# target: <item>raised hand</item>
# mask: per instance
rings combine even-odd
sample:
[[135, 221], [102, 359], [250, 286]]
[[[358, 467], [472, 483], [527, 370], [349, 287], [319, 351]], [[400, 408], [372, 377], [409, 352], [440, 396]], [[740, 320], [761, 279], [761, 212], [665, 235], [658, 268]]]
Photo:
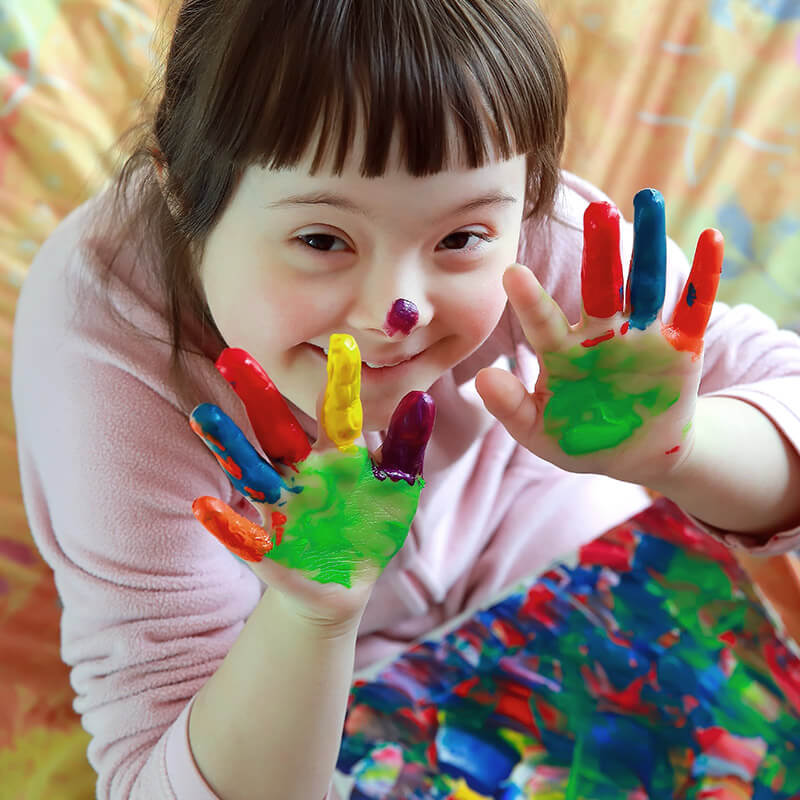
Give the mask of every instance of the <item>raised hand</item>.
[[517, 440], [534, 453], [569, 471], [598, 473], [641, 484], [669, 473], [686, 457], [694, 441], [693, 420], [702, 368], [703, 338], [719, 283], [723, 254], [723, 236], [714, 229], [705, 230], [699, 238], [691, 271], [671, 320], [664, 322], [661, 317], [666, 281], [666, 241], [663, 197], [656, 190], [644, 189], [635, 196], [633, 259], [625, 291], [620, 256], [619, 212], [610, 203], [592, 203], [585, 212], [582, 272], [583, 317], [574, 327], [528, 269], [516, 265], [507, 271], [503, 283], [524, 331], [541, 364], [534, 393], [529, 393], [516, 377], [499, 369], [483, 370], [476, 384], [488, 408]]
[[268, 461], [262, 458], [231, 419], [215, 405], [203, 404], [194, 409], [189, 423], [214, 454], [235, 488], [249, 500], [262, 517], [260, 526], [238, 514], [216, 497], [201, 497], [194, 501], [193, 511], [198, 520], [236, 555], [252, 563], [257, 575], [304, 607], [307, 613], [325, 615], [351, 610], [351, 602], [331, 585], [357, 590], [361, 597], [404, 543], [423, 487], [422, 472], [424, 452], [432, 430], [435, 412], [432, 398], [423, 392], [411, 392], [402, 399], [395, 411], [378, 458], [373, 459], [361, 443], [360, 354], [353, 338], [345, 335], [332, 335], [328, 359], [328, 380], [320, 416], [320, 435], [313, 448], [272, 381], [254, 359], [242, 350], [226, 349], [216, 364], [242, 400]]

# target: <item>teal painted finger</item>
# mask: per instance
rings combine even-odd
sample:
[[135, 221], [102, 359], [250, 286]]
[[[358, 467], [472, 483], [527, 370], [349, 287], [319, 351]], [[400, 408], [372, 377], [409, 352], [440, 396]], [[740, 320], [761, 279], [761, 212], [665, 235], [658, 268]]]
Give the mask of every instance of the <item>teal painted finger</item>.
[[236, 424], [216, 405], [205, 403], [196, 407], [192, 412], [190, 418], [190, 425], [216, 457], [234, 487], [245, 496], [258, 502], [275, 503], [279, 501], [282, 491], [300, 492], [301, 488], [288, 486], [281, 477], [256, 451]]
[[660, 192], [654, 189], [644, 189], [637, 193], [634, 199], [634, 239], [632, 263], [629, 278], [630, 326], [637, 329], [644, 330], [655, 321], [663, 305], [665, 294], [666, 272], [666, 238], [664, 200]]

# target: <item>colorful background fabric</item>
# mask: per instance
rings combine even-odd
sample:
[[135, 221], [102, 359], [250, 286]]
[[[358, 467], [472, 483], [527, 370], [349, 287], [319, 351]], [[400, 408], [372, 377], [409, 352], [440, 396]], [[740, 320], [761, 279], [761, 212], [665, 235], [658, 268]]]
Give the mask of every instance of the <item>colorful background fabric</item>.
[[40, 558], [28, 531], [20, 493], [10, 393], [11, 329], [16, 298], [31, 258], [59, 220], [101, 186], [114, 160], [113, 141], [128, 124], [148, 78], [153, 21], [158, 11], [157, 0], [1, 0], [0, 5], [0, 799], [5, 800], [75, 800], [94, 796], [95, 776], [85, 757], [89, 738], [72, 709], [73, 693], [59, 653], [59, 607], [51, 571]]
[[[800, 11], [797, 0], [544, 0], [568, 61], [572, 96], [565, 166], [604, 188], [629, 217], [633, 194], [644, 185], [659, 188], [667, 200], [669, 232], [691, 256], [698, 231], [711, 224], [726, 234], [727, 250], [721, 299], [754, 302], [785, 326], [800, 329]], [[117, 158], [114, 138], [131, 123], [151, 72], [155, 21], [167, 0], [0, 0], [0, 774], [2, 799], [81, 798], [92, 795], [93, 775], [84, 758], [88, 739], [72, 711], [68, 674], [58, 655], [58, 602], [51, 574], [30, 540], [21, 500], [10, 398], [10, 343], [15, 300], [31, 258], [58, 221], [103, 184]], [[799, 617], [797, 598], [786, 588], [800, 583], [789, 561], [779, 560], [758, 576], [778, 605]]]
[[800, 4], [795, 0], [631, 0], [627, 2], [603, 2], [599, 0], [544, 0], [567, 60], [572, 95], [565, 162], [570, 169], [604, 189], [631, 220], [633, 194], [645, 185], [660, 189], [666, 199], [668, 232], [691, 258], [698, 234], [706, 227], [717, 227], [726, 237], [726, 254], [719, 298], [731, 303], [750, 302], [771, 314], [781, 326], [800, 330]]
[[358, 681], [351, 694], [338, 768], [355, 782], [345, 796], [353, 800], [535, 800], [682, 798], [752, 798], [782, 800], [800, 797], [800, 657], [779, 634], [732, 553], [694, 527], [675, 506], [661, 499], [654, 506], [581, 549], [574, 564], [558, 563], [492, 607], [477, 612], [450, 634], [416, 645], [369, 681]]

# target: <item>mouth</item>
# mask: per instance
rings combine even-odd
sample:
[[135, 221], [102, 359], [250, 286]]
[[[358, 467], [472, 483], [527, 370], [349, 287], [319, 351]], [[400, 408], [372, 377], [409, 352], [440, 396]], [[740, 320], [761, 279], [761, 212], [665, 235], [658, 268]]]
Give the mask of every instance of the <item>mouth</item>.
[[[401, 369], [407, 365], [411, 364], [420, 358], [427, 351], [423, 350], [415, 354], [403, 357], [399, 356], [395, 356], [390, 359], [370, 361], [368, 360], [362, 360], [361, 364], [362, 374], [377, 376], [383, 375]], [[327, 361], [327, 347], [321, 347], [310, 343], [306, 343], [314, 352], [322, 358]]]

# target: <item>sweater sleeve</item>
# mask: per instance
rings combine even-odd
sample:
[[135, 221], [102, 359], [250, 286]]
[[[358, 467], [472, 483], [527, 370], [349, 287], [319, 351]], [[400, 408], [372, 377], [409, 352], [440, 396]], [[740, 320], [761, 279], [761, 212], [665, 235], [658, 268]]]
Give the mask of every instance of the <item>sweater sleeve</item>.
[[[75, 306], [61, 271], [72, 242], [60, 234], [43, 248], [29, 273], [16, 312], [13, 363], [13, 394], [23, 495], [32, 535], [53, 572], [62, 605], [61, 650], [76, 696], [74, 706], [91, 738], [87, 757], [97, 773], [97, 797], [103, 800], [217, 800], [191, 758], [187, 728], [191, 700], [221, 663], [262, 594], [259, 580], [196, 522], [190, 508], [194, 498], [208, 493], [247, 513], [168, 390], [168, 345], [111, 323], [89, 299]], [[219, 403], [250, 436], [246, 418], [210, 359], [196, 357], [192, 367], [207, 374], [209, 401]], [[148, 325], [148, 310], [120, 292], [131, 317]]]
[[[743, 304], [731, 307], [719, 302], [714, 307], [706, 334], [703, 378], [699, 387], [702, 396], [724, 396], [748, 402], [766, 415], [796, 450], [800, 451], [800, 337], [791, 331], [779, 329], [772, 319], [751, 305]], [[773, 555], [800, 548], [800, 526], [775, 532], [760, 544], [751, 537], [713, 527], [688, 515], [700, 527], [730, 547], [761, 555]]]
[[[731, 307], [718, 301], [714, 306], [705, 337], [703, 372], [699, 390], [700, 396], [725, 396], [748, 402], [767, 416], [796, 450], [800, 451], [800, 339], [794, 332], [779, 329], [772, 319], [751, 305], [744, 304]], [[582, 240], [583, 213], [588, 203], [610, 199], [587, 181], [565, 172], [555, 221], [540, 244], [532, 236], [521, 244], [520, 261], [534, 270], [545, 288], [560, 305], [571, 322], [579, 321], [581, 312], [580, 259]], [[752, 537], [712, 527], [687, 514], [701, 528], [730, 547], [744, 549], [756, 554], [772, 555], [800, 547], [800, 527], [775, 532], [764, 542], [755, 545]], [[687, 257], [673, 240], [668, 240], [666, 293], [662, 316], [668, 320], [680, 298], [690, 267]], [[633, 225], [623, 220], [621, 226], [622, 261], [626, 280], [633, 243]], [[512, 336], [518, 343], [524, 338], [517, 322], [512, 322]]]

